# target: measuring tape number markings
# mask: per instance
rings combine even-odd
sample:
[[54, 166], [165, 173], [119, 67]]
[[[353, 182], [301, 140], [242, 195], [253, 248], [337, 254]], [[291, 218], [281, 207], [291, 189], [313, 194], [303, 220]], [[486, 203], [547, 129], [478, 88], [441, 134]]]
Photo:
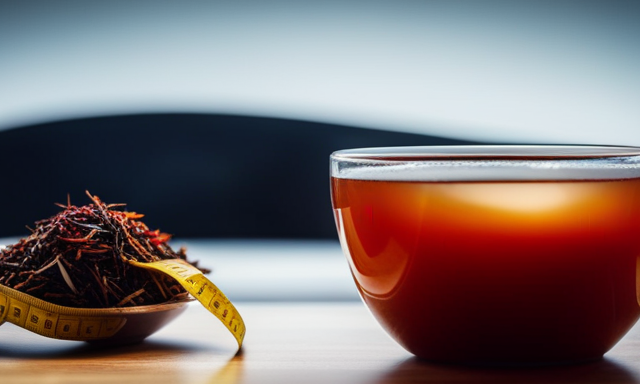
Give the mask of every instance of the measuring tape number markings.
[[[0, 325], [6, 321], [46, 337], [69, 340], [93, 341], [107, 339], [116, 335], [127, 322], [126, 313], [144, 312], [146, 307], [108, 308], [75, 308], [56, 305], [0, 284]], [[134, 266], [166, 274], [177, 281], [210, 312], [219, 319], [232, 334], [241, 348], [246, 331], [244, 322], [238, 311], [224, 294], [196, 268], [181, 259], [168, 259], [149, 263], [129, 261]]]
[[150, 270], [161, 272], [173, 278], [177, 281], [210, 312], [219, 319], [232, 334], [236, 340], [240, 349], [242, 345], [246, 331], [246, 327], [242, 318], [237, 310], [226, 296], [208, 279], [203, 275], [201, 271], [184, 261], [179, 259], [167, 259], [158, 261], [146, 263], [134, 261], [128, 261], [132, 265]]

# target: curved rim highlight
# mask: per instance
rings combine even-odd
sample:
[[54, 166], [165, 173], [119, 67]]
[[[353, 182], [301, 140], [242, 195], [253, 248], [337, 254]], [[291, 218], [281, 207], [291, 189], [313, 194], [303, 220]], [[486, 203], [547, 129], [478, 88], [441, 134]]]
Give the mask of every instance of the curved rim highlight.
[[456, 160], [506, 160], [510, 159], [519, 160], [568, 160], [591, 159], [621, 157], [640, 156], [640, 147], [626, 146], [565, 145], [472, 145], [462, 146], [418, 146], [396, 147], [382, 147], [347, 149], [334, 152], [331, 157], [340, 160], [345, 159], [366, 160], [401, 161]]

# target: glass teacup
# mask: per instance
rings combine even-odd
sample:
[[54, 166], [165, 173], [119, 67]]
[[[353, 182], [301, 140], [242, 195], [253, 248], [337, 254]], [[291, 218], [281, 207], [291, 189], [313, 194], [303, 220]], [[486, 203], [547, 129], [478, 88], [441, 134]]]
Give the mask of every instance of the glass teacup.
[[640, 148], [588, 146], [452, 146], [351, 149], [331, 154], [331, 189], [333, 206], [340, 240], [361, 297], [381, 325], [403, 347], [421, 358], [450, 363], [537, 364], [586, 361], [602, 357], [635, 323], [640, 315], [638, 299], [640, 244]]

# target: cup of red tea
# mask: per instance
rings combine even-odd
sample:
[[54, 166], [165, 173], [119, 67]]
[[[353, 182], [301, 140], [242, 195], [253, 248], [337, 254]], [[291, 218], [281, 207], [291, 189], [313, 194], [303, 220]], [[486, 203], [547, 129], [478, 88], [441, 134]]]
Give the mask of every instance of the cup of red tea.
[[384, 329], [404, 348], [421, 358], [439, 362], [482, 364], [544, 364], [588, 361], [602, 357], [635, 324], [639, 316], [640, 236], [640, 148], [599, 146], [439, 146], [429, 147], [369, 148], [338, 151], [331, 155], [331, 192], [338, 233], [360, 296]]

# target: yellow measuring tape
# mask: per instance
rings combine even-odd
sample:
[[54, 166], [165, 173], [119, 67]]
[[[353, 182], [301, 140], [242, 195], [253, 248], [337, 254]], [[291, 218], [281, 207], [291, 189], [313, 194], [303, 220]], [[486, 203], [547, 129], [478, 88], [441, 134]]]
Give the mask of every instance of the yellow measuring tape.
[[[0, 284], [0, 324], [6, 321], [46, 337], [69, 340], [94, 341], [107, 340], [118, 336], [118, 332], [122, 330], [130, 316], [176, 309], [185, 305], [185, 302], [122, 308], [73, 308], [53, 304]], [[222, 292], [196, 268], [184, 261], [177, 259], [170, 259], [147, 263], [129, 261], [132, 265], [166, 274], [178, 281], [181, 285], [223, 323], [235, 338], [240, 349], [242, 345], [246, 329], [242, 318], [234, 306]]]
[[114, 336], [125, 324], [126, 319], [123, 313], [116, 313], [109, 309], [89, 309], [65, 307], [49, 303], [19, 291], [0, 285], [0, 324], [6, 321], [41, 335], [60, 339], [90, 341], [104, 339]]
[[134, 261], [128, 261], [132, 265], [150, 270], [161, 272], [173, 278], [177, 281], [210, 312], [219, 319], [232, 334], [236, 340], [240, 349], [242, 345], [246, 331], [246, 328], [243, 320], [239, 313], [227, 297], [208, 279], [203, 275], [201, 271], [184, 261], [179, 259], [168, 259], [149, 263], [145, 263]]

